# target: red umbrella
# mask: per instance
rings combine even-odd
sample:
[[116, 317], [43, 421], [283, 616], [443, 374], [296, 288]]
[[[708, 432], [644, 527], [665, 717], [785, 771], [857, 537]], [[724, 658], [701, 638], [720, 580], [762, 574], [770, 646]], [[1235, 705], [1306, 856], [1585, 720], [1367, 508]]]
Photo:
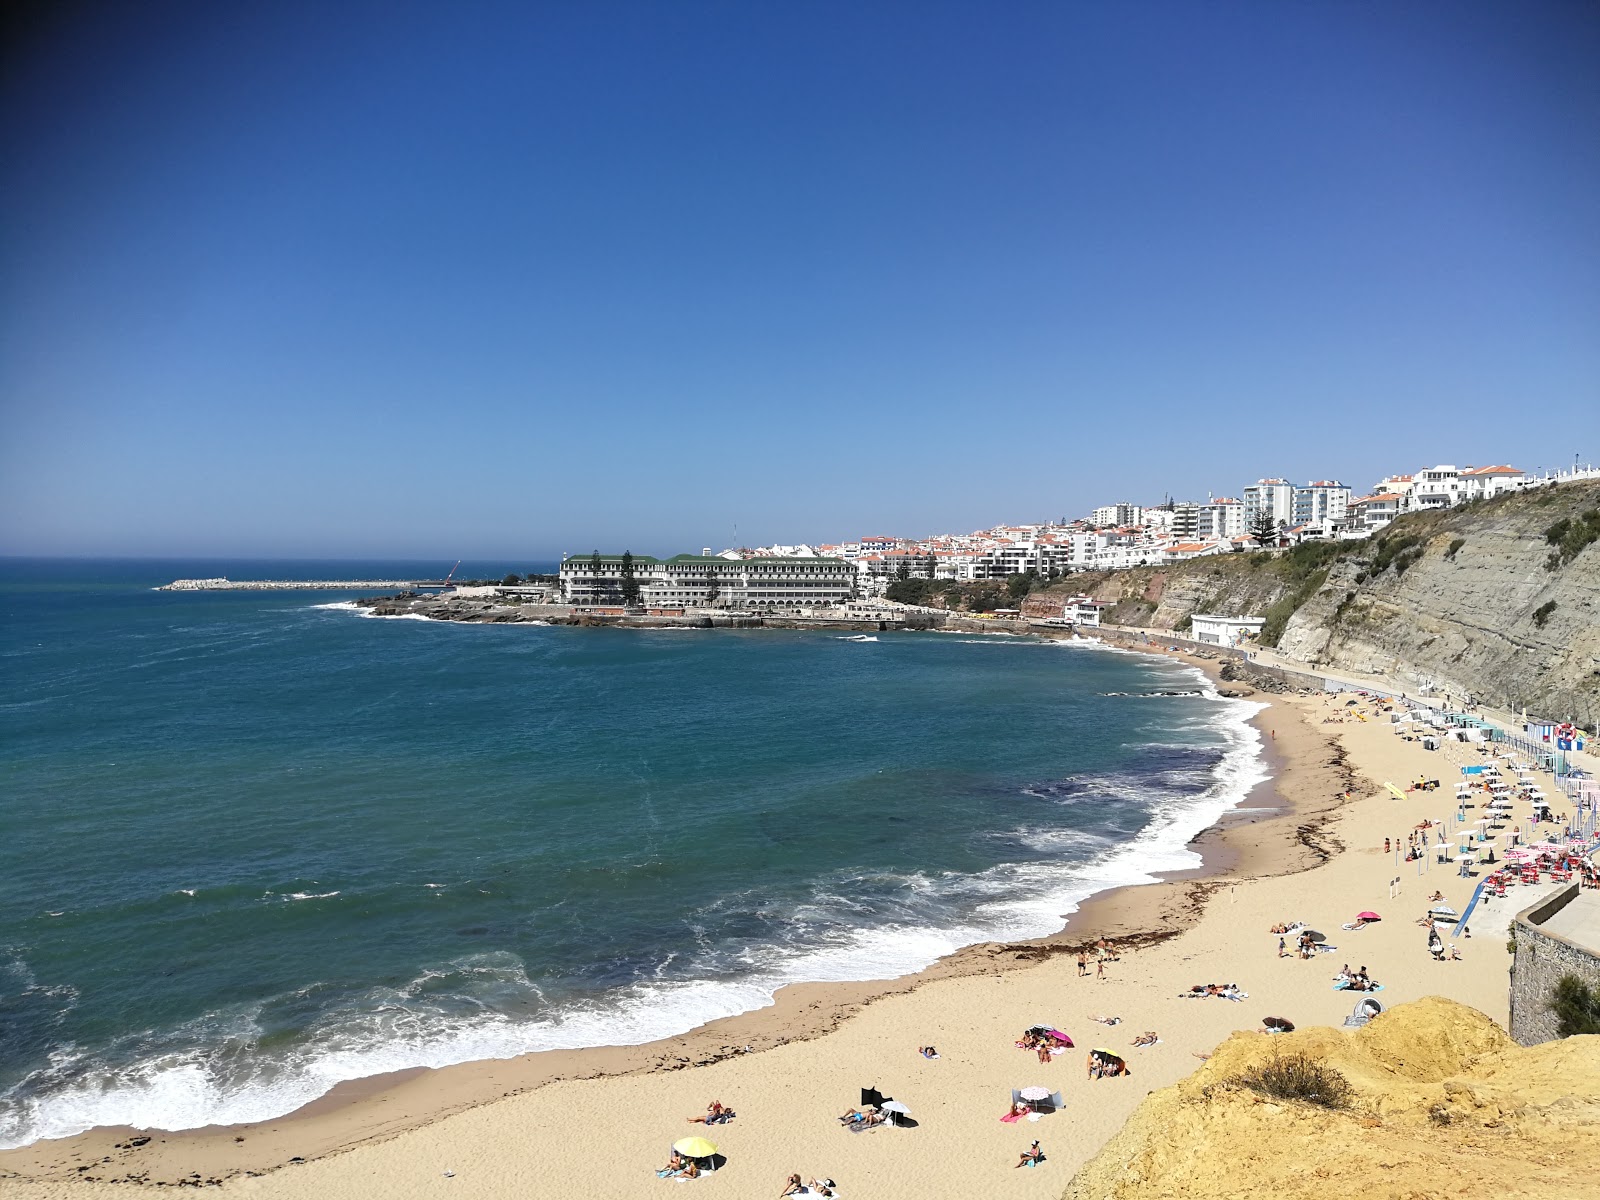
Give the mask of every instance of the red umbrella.
[[1372, 921], [1378, 921], [1382, 919], [1377, 913], [1370, 911], [1364, 911], [1356, 915], [1358, 919]]

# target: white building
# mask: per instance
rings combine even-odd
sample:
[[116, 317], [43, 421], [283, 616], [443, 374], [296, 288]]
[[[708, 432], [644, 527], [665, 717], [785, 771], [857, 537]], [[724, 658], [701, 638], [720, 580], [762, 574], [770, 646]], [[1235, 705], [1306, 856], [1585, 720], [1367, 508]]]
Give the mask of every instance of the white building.
[[1283, 478], [1261, 479], [1255, 484], [1245, 488], [1243, 494], [1244, 517], [1247, 529], [1254, 529], [1262, 513], [1269, 514], [1274, 526], [1280, 527], [1293, 523], [1294, 501], [1294, 487]]
[[1098, 528], [1140, 525], [1144, 513], [1140, 506], [1124, 502], [1112, 505], [1102, 506], [1094, 509], [1091, 518], [1092, 524]]
[[1463, 488], [1462, 498], [1468, 500], [1489, 498], [1507, 491], [1517, 490], [1527, 486], [1529, 482], [1528, 477], [1521, 471], [1506, 464], [1463, 469], [1460, 478]]
[[1196, 537], [1201, 540], [1222, 538], [1227, 539], [1241, 536], [1248, 530], [1242, 502], [1236, 499], [1224, 497], [1212, 499], [1198, 508], [1197, 516]]
[[[732, 608], [823, 606], [841, 603], [850, 597], [856, 585], [856, 566], [841, 559], [760, 557], [728, 559], [719, 556], [681, 555], [665, 560], [636, 555], [632, 563], [643, 608], [727, 607]], [[622, 555], [592, 555], [565, 558], [560, 567], [562, 595], [574, 605], [622, 607]]]
[[1265, 622], [1263, 617], [1230, 617], [1195, 613], [1191, 618], [1192, 634], [1195, 640], [1209, 644], [1230, 647], [1237, 646], [1242, 637], [1259, 635]]
[[1459, 502], [1463, 495], [1463, 488], [1458, 467], [1442, 464], [1415, 473], [1413, 487], [1405, 495], [1402, 505], [1402, 511], [1428, 511], [1450, 507]]
[[1345, 524], [1348, 517], [1348, 507], [1351, 497], [1351, 489], [1337, 481], [1312, 481], [1303, 487], [1297, 487], [1294, 492], [1294, 508], [1292, 525], [1318, 525], [1330, 530]]
[[1225, 553], [1231, 551], [1231, 543], [1219, 540], [1206, 540], [1190, 542], [1176, 542], [1166, 545], [1162, 552], [1162, 561], [1170, 562]]
[[1352, 500], [1348, 507], [1349, 524], [1352, 528], [1364, 530], [1368, 535], [1392, 522], [1399, 513], [1403, 497], [1400, 493], [1377, 493]]
[[1096, 600], [1088, 596], [1081, 595], [1070, 598], [1064, 603], [1063, 618], [1075, 624], [1097, 627], [1101, 624], [1101, 616], [1104, 610], [1110, 607], [1108, 603]]

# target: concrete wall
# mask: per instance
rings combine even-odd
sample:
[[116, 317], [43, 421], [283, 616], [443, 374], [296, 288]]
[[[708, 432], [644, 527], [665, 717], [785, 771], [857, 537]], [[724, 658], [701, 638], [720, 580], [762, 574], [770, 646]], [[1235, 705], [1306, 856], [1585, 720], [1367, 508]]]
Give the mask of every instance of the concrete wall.
[[1560, 936], [1543, 930], [1539, 926], [1579, 895], [1580, 883], [1574, 883], [1517, 915], [1512, 926], [1515, 949], [1510, 1001], [1510, 1034], [1522, 1046], [1558, 1039], [1557, 1020], [1548, 1005], [1557, 982], [1565, 975], [1573, 974], [1600, 990], [1600, 956]]

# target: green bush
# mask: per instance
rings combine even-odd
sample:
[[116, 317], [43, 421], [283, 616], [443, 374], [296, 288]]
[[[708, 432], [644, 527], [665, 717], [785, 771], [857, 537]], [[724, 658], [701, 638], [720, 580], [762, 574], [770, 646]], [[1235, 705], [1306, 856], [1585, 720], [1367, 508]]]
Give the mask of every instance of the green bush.
[[1456, 537], [1450, 544], [1444, 556], [1446, 559], [1453, 560], [1457, 553], [1467, 543], [1464, 538]]
[[1538, 607], [1532, 614], [1532, 618], [1536, 626], [1543, 628], [1546, 624], [1550, 615], [1554, 612], [1557, 606], [1555, 601], [1551, 600]]
[[1591, 544], [1600, 539], [1600, 508], [1595, 508], [1575, 518], [1561, 518], [1545, 530], [1546, 541], [1555, 548], [1546, 564], [1547, 569], [1554, 570], [1569, 562]]
[[1415, 557], [1420, 557], [1420, 548], [1421, 539], [1414, 535], [1400, 534], [1390, 536], [1378, 544], [1376, 554], [1372, 562], [1372, 575], [1382, 574], [1399, 557], [1407, 554], [1414, 549], [1419, 549]]
[[1553, 991], [1550, 1007], [1558, 1018], [1558, 1033], [1563, 1037], [1585, 1034], [1600, 1034], [1600, 995], [1575, 975], [1568, 974], [1561, 978]]
[[1349, 1107], [1354, 1094], [1353, 1086], [1340, 1072], [1324, 1063], [1303, 1054], [1275, 1058], [1269, 1062], [1241, 1073], [1232, 1082], [1264, 1095], [1283, 1100], [1301, 1101], [1336, 1110]]

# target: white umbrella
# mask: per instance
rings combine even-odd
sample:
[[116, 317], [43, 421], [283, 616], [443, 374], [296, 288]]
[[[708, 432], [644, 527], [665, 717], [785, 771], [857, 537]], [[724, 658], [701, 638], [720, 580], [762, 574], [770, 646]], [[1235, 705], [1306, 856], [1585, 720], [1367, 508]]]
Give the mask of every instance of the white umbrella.
[[888, 1100], [879, 1106], [881, 1111], [897, 1113], [909, 1116], [911, 1111], [902, 1103], [896, 1100]]
[[1019, 1094], [1025, 1100], [1035, 1101], [1048, 1099], [1052, 1093], [1049, 1088], [1038, 1086], [1032, 1086], [1020, 1089]]

